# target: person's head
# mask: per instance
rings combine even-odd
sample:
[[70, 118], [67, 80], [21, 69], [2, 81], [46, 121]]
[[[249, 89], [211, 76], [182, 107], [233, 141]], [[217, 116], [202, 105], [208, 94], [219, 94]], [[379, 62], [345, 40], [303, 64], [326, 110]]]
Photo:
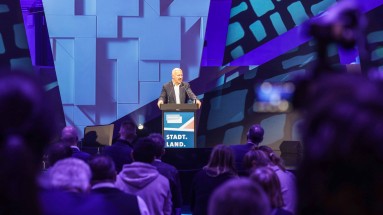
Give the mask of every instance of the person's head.
[[232, 179], [226, 182], [215, 190], [212, 195], [209, 201], [208, 211], [208, 215], [269, 215], [271, 211], [270, 202], [267, 196], [263, 190], [260, 186], [249, 179], [245, 178], [235, 178], [237, 179]]
[[205, 169], [213, 170], [214, 171], [218, 174], [220, 174], [226, 172], [230, 172], [235, 173], [234, 156], [232, 151], [230, 147], [226, 145], [220, 144], [214, 147], [210, 155], [210, 157], [208, 163], [205, 167]]
[[268, 166], [271, 162], [269, 158], [263, 151], [256, 149], [252, 149], [246, 153], [243, 159], [243, 165], [246, 170], [251, 171], [256, 168]]
[[310, 100], [304, 111], [305, 115], [302, 126], [302, 138], [304, 145], [304, 156], [297, 173], [297, 180], [299, 195], [298, 211], [302, 214], [307, 214], [311, 211], [317, 211], [310, 214], [383, 214], [383, 209], [380, 204], [383, 200], [383, 143], [383, 102], [382, 98], [383, 92], [381, 82], [372, 81], [361, 75], [341, 74], [335, 75], [321, 77], [310, 89]]
[[136, 124], [132, 121], [125, 121], [121, 124], [119, 132], [120, 138], [121, 139], [125, 140], [132, 141], [137, 137], [137, 128]]
[[41, 159], [45, 148], [52, 139], [55, 122], [55, 118], [52, 118], [51, 107], [42, 86], [35, 77], [24, 72], [14, 71], [0, 71], [0, 116], [1, 120], [0, 129], [0, 200], [0, 211], [4, 214], [36, 214], [39, 210], [38, 205], [36, 175], [41, 168]]
[[150, 138], [146, 137], [139, 140], [137, 144], [134, 145], [132, 154], [133, 156], [133, 160], [135, 161], [147, 163], [152, 163], [154, 160], [156, 152], [155, 151], [156, 147], [154, 141]]
[[179, 68], [174, 68], [172, 71], [172, 79], [173, 83], [175, 83], [177, 85], [181, 84], [183, 80], [183, 71]]
[[48, 148], [46, 153], [47, 159], [47, 166], [49, 167], [53, 166], [56, 162], [63, 159], [68, 158], [72, 156], [72, 150], [68, 144], [62, 142], [58, 142], [58, 143], [51, 144]]
[[162, 135], [158, 133], [153, 133], [149, 135], [148, 138], [152, 139], [155, 145], [155, 154], [156, 158], [160, 159], [165, 152], [165, 141]]
[[284, 171], [286, 171], [283, 160], [277, 155], [271, 147], [264, 145], [258, 147], [258, 150], [260, 150], [266, 153], [273, 164], [278, 166], [278, 167]]
[[78, 192], [82, 193], [84, 192], [88, 192], [90, 187], [90, 181], [92, 176], [91, 171], [87, 163], [77, 158], [67, 158], [62, 160], [57, 161], [51, 169], [49, 173], [50, 183], [53, 189], [57, 189], [65, 191], [74, 192]]
[[95, 184], [103, 182], [114, 182], [116, 178], [116, 172], [115, 165], [113, 161], [109, 156], [101, 155], [97, 155], [92, 157], [91, 157], [88, 163], [92, 172], [92, 175], [91, 184]]
[[251, 142], [257, 145], [261, 142], [262, 142], [264, 134], [264, 129], [258, 124], [253, 124], [249, 129], [247, 133], [247, 141], [250, 142]]
[[61, 141], [68, 144], [68, 145], [75, 146], [77, 145], [78, 139], [78, 133], [75, 127], [71, 126], [67, 126], [63, 128], [61, 134]]
[[275, 172], [271, 169], [267, 167], [262, 167], [255, 169], [250, 175], [250, 179], [259, 184], [263, 189], [268, 196], [271, 204], [272, 209], [273, 208], [280, 208], [284, 206], [284, 203], [282, 195], [280, 182], [278, 177]]

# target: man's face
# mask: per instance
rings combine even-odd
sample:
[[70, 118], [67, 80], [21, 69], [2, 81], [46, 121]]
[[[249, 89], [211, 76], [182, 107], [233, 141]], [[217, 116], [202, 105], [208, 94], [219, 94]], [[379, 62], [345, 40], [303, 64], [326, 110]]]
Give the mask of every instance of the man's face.
[[136, 128], [132, 126], [129, 125], [121, 127], [119, 132], [121, 137], [123, 137], [125, 139], [133, 139], [135, 138], [137, 134], [136, 133]]
[[183, 79], [183, 74], [182, 70], [173, 70], [172, 75], [172, 81], [177, 85], [181, 84]]

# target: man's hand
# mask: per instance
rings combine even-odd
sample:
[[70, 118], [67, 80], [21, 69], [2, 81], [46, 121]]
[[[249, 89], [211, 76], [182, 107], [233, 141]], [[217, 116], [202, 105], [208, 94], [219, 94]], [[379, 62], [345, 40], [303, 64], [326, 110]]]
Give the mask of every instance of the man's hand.
[[201, 105], [201, 101], [197, 99], [196, 98], [196, 103], [199, 109], [200, 109]]
[[160, 108], [161, 105], [164, 104], [163, 100], [159, 100], [157, 104], [158, 107]]

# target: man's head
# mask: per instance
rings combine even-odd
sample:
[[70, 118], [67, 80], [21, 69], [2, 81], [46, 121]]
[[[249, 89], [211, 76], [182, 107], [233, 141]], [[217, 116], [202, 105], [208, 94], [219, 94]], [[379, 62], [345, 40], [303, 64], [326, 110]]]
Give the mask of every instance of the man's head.
[[164, 150], [165, 145], [165, 141], [162, 135], [158, 133], [153, 133], [148, 136], [154, 143], [155, 149], [155, 156], [160, 159], [165, 152], [165, 148]]
[[251, 142], [257, 145], [261, 142], [262, 142], [264, 134], [264, 129], [258, 124], [253, 124], [248, 131], [247, 136], [248, 143], [249, 142]]
[[132, 142], [137, 136], [137, 127], [135, 123], [131, 121], [126, 121], [121, 124], [119, 132], [120, 138], [121, 139], [126, 140], [130, 142]]
[[76, 128], [72, 126], [68, 126], [64, 127], [61, 134], [61, 138], [62, 142], [66, 143], [73, 146], [76, 146], [78, 141], [78, 134]]
[[182, 83], [183, 79], [183, 73], [181, 69], [179, 68], [174, 68], [172, 71], [172, 80], [174, 84], [178, 85]]
[[142, 162], [147, 163], [151, 163], [154, 161], [155, 155], [155, 149], [156, 149], [154, 141], [150, 138], [147, 137], [145, 138], [140, 139], [138, 143], [134, 145], [133, 152], [133, 157], [134, 161]]
[[92, 172], [92, 179], [91, 181], [93, 185], [98, 183], [105, 182], [114, 182], [116, 178], [116, 172], [115, 165], [113, 161], [110, 157], [102, 155], [98, 155], [93, 157], [88, 161], [88, 163]]

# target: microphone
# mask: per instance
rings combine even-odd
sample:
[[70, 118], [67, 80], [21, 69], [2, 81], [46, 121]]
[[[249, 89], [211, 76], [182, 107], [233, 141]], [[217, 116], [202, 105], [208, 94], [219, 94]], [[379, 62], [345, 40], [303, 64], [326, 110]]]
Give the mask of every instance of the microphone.
[[190, 87], [187, 87], [184, 83], [183, 81], [180, 86], [184, 88], [187, 95], [189, 99], [193, 101], [193, 103], [196, 103], [195, 99], [196, 100], [195, 96], [191, 96], [190, 91], [189, 93]]

